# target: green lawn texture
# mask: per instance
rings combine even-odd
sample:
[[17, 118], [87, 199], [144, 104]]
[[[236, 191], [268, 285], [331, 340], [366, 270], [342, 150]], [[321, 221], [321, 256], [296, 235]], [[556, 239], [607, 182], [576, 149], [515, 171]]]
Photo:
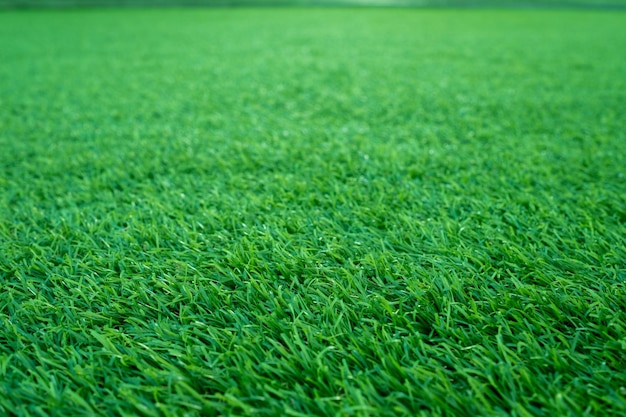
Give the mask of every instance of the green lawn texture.
[[289, 415], [626, 416], [626, 59], [626, 14], [617, 12], [286, 9], [117, 10], [3, 12], [0, 19], [0, 415]]

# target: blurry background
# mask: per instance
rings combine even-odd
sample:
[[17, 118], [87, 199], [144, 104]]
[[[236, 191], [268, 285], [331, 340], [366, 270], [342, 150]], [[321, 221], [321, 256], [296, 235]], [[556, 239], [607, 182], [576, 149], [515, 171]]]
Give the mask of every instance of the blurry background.
[[626, 8], [626, 0], [0, 0], [0, 8], [7, 8], [68, 7], [90, 7], [149, 6], [153, 7], [168, 6], [200, 6], [223, 7], [254, 6], [373, 6], [410, 7], [549, 7], [613, 8], [618, 9]]

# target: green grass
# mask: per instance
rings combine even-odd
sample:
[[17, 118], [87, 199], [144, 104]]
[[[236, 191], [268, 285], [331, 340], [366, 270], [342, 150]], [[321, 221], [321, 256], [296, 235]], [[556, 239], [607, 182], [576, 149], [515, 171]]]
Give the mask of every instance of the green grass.
[[242, 7], [251, 6], [259, 7], [276, 6], [368, 6], [401, 7], [465, 7], [526, 8], [530, 7], [539, 8], [577, 8], [626, 9], [626, 0], [0, 0], [0, 8], [43, 8], [66, 7], [128, 7], [147, 6], [151, 7], [176, 6]]
[[626, 14], [601, 12], [239, 9], [227, 10], [4, 12], [0, 16], [0, 414], [7, 415], [438, 415], [513, 415], [517, 416], [626, 415], [626, 59]]

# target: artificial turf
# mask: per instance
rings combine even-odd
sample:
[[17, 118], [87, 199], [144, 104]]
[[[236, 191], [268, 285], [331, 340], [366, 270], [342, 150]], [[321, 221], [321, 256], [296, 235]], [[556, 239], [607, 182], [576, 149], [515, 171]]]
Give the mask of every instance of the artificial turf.
[[0, 22], [0, 415], [344, 415], [348, 416], [417, 415], [626, 415], [626, 59], [626, 12], [527, 11], [239, 9], [235, 10], [117, 10], [4, 12]]

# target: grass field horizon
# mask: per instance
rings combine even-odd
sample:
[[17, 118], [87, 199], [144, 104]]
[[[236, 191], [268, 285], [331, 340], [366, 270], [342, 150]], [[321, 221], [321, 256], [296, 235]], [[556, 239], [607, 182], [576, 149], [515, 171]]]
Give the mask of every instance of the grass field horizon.
[[0, 414], [12, 416], [43, 415], [336, 415], [355, 416], [416, 415], [613, 416], [626, 414], [626, 124], [625, 13], [598, 11], [413, 10], [269, 9], [6, 11], [0, 17]]
[[166, 8], [175, 7], [222, 8], [244, 8], [257, 7], [261, 8], [304, 7], [326, 8], [339, 7], [363, 8], [471, 8], [516, 9], [591, 9], [626, 10], [626, 0], [0, 0], [0, 8], [9, 9], [18, 9], [22, 8], [35, 9], [91, 8], [118, 8], [122, 7], [137, 8]]

